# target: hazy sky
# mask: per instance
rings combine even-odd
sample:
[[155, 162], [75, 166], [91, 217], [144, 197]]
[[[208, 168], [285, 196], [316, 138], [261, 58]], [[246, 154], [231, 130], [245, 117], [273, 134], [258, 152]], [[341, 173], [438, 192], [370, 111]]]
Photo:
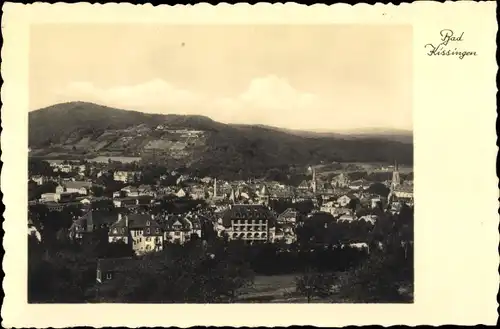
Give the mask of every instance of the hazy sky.
[[127, 25], [60, 25], [36, 25], [31, 28], [30, 59], [30, 110], [68, 101], [87, 101], [120, 108], [155, 113], [202, 114], [220, 122], [262, 124], [294, 129], [323, 130], [338, 130], [375, 127], [412, 129], [412, 31], [410, 26], [373, 26], [317, 25], [303, 26], [264, 25], [218, 26]]

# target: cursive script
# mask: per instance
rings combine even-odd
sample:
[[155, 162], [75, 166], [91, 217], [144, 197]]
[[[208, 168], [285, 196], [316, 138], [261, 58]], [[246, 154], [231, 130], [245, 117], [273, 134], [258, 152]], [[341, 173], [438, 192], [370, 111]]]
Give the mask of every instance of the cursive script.
[[449, 29], [444, 29], [440, 31], [440, 43], [436, 44], [429, 43], [424, 46], [430, 51], [426, 54], [429, 56], [457, 56], [460, 60], [467, 56], [477, 56], [477, 53], [474, 51], [463, 50], [458, 48], [461, 42], [463, 42], [464, 32], [460, 34], [455, 34], [453, 30]]

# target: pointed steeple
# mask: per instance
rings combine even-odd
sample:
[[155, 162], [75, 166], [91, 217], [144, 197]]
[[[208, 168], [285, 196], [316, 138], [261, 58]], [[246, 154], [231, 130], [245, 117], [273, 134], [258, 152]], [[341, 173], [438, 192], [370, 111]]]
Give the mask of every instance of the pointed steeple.
[[315, 192], [316, 194], [316, 179], [315, 170], [313, 167], [312, 172], [312, 179], [311, 186], [314, 194]]
[[398, 169], [397, 163], [395, 160], [395, 164], [393, 173], [392, 177], [391, 190], [395, 188], [396, 186], [400, 185], [400, 177]]
[[268, 192], [266, 185], [263, 185], [262, 189], [261, 189], [260, 194], [261, 196], [265, 196], [269, 193]]
[[231, 191], [229, 196], [229, 200], [233, 202], [235, 201], [235, 194], [233, 189], [231, 187]]

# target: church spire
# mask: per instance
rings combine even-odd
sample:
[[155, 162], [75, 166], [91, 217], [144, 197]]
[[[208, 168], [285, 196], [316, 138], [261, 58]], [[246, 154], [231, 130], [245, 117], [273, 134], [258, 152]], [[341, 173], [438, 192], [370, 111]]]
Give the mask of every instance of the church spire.
[[395, 164], [393, 173], [392, 177], [391, 190], [395, 188], [396, 186], [400, 185], [400, 177], [397, 164], [397, 161], [395, 161]]
[[230, 192], [229, 199], [229, 200], [234, 203], [235, 201], [235, 194], [233, 189], [232, 187]]
[[313, 166], [312, 172], [313, 176], [312, 174], [312, 187], [313, 193], [316, 193], [317, 186], [316, 185], [316, 180], [315, 169]]

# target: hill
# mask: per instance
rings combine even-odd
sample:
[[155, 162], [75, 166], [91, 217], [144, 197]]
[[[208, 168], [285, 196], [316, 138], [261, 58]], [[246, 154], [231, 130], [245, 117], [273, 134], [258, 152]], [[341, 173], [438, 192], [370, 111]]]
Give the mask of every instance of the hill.
[[413, 143], [413, 135], [412, 131], [395, 129], [369, 128], [367, 129], [359, 129], [352, 131], [310, 131], [271, 127], [264, 125], [257, 125], [261, 127], [291, 134], [306, 137], [333, 137], [341, 139], [376, 139], [394, 141], [411, 144]]
[[341, 161], [372, 162], [391, 162], [395, 160], [403, 164], [411, 164], [413, 160], [413, 145], [379, 137], [375, 138], [371, 136], [348, 137], [332, 134], [323, 134], [291, 132], [278, 128], [262, 126], [222, 124], [203, 116], [159, 115], [112, 108], [86, 102], [72, 102], [58, 104], [29, 113], [29, 145], [34, 154], [48, 156], [69, 155], [85, 157], [100, 155], [127, 156], [140, 156], [146, 160], [174, 166], [182, 165], [204, 170], [226, 171], [249, 175], [274, 168], [287, 168], [291, 165], [304, 165], [322, 162]]

